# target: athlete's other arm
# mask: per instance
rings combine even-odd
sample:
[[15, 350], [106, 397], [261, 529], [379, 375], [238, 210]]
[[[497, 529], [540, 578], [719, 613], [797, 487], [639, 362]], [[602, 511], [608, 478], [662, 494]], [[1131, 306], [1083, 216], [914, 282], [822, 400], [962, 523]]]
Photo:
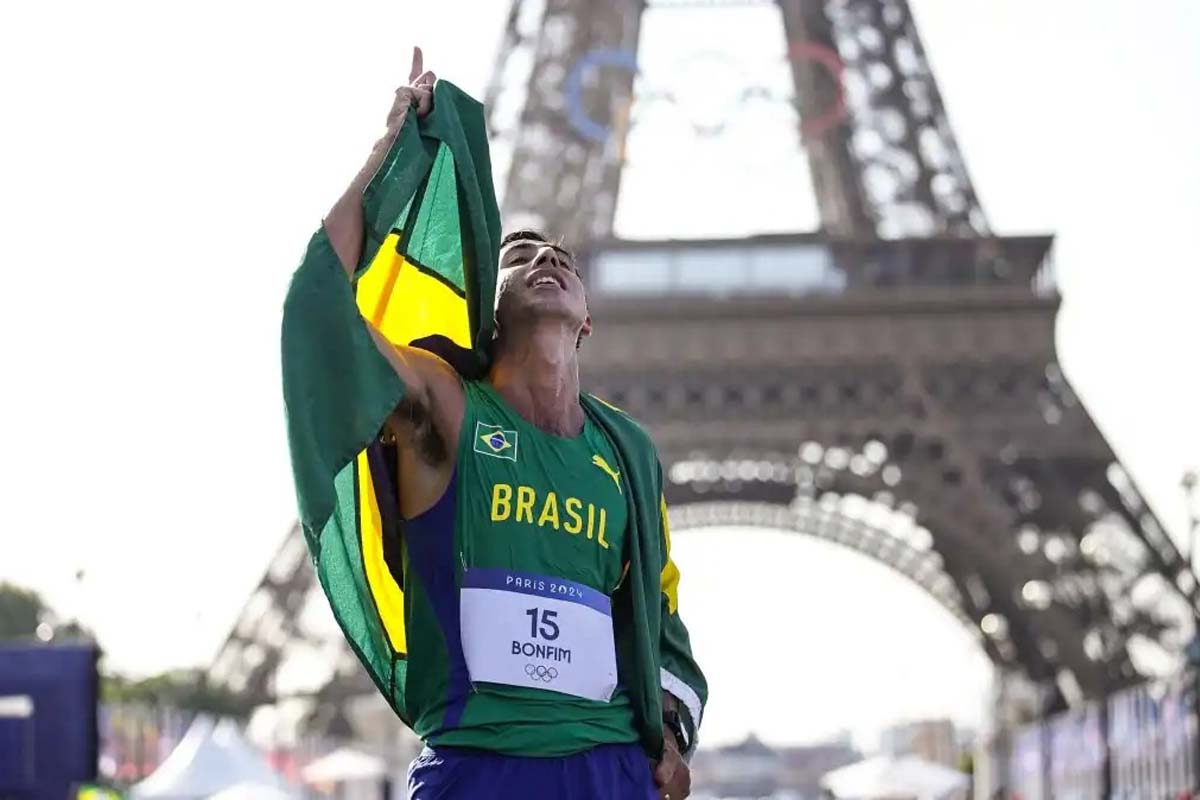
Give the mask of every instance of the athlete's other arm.
[[[662, 797], [669, 797], [673, 800], [682, 800], [690, 795], [690, 769], [679, 750], [674, 733], [669, 726], [663, 723], [663, 739], [664, 745], [662, 758], [654, 766], [654, 779]], [[662, 706], [664, 713], [669, 712], [678, 713], [679, 701], [668, 691], [662, 690]]]
[[[392, 345], [368, 322], [368, 327], [378, 348], [389, 361], [405, 385], [405, 395], [388, 421], [386, 433], [395, 440], [399, 450], [401, 515], [411, 517], [430, 507], [443, 494], [453, 468], [454, 448], [446, 443], [456, 443], [465, 405], [461, 381], [451, 367], [433, 354], [418, 348]], [[397, 88], [383, 137], [378, 140], [365, 164], [323, 221], [326, 234], [349, 279], [353, 279], [364, 245], [364, 224], [363, 193], [382, 163], [412, 109], [422, 118], [431, 110], [435, 74], [422, 68], [423, 57], [419, 48], [414, 48], [408, 85]]]

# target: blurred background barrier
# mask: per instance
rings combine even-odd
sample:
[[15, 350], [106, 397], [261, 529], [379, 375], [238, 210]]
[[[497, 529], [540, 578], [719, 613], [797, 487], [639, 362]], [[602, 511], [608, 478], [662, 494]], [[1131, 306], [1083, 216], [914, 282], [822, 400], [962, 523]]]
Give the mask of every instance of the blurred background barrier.
[[1114, 693], [1105, 700], [1100, 699], [1002, 734], [1012, 748], [1007, 754], [1009, 790], [1025, 800], [1048, 800], [1052, 798], [1188, 798], [1196, 785], [1198, 751], [1195, 672], [1172, 681], [1141, 684]]

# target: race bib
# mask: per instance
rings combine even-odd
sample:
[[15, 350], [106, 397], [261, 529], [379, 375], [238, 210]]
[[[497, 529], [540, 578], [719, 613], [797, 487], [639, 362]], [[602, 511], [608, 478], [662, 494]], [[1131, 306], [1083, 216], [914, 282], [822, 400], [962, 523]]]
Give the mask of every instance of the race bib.
[[475, 568], [464, 571], [460, 608], [463, 649], [471, 680], [555, 691], [591, 700], [608, 701], [618, 684], [610, 598], [592, 588], [571, 581], [501, 569]]

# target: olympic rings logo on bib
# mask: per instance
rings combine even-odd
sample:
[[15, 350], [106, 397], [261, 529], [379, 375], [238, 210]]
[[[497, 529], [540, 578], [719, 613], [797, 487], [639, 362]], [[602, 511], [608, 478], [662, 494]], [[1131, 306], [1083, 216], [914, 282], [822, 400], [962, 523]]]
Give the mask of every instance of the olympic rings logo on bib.
[[524, 668], [525, 674], [531, 678], [541, 680], [548, 683], [558, 677], [558, 671], [555, 667], [542, 665], [526, 664]]

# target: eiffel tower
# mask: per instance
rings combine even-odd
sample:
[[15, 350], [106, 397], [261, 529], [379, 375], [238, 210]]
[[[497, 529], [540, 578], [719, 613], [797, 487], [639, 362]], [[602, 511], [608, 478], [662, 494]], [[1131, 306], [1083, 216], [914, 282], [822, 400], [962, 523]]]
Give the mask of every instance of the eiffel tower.
[[[880, 561], [922, 588], [975, 636], [1000, 673], [1050, 690], [1043, 711], [1109, 693], [1146, 677], [1138, 651], [1179, 656], [1200, 607], [1190, 568], [1119, 464], [1058, 366], [1053, 333], [1059, 298], [1053, 276], [1052, 237], [994, 235], [976, 194], [905, 0], [655, 0], [513, 0], [487, 99], [493, 137], [510, 156], [503, 196], [505, 228], [530, 225], [566, 239], [581, 255], [598, 334], [583, 349], [585, 385], [647, 424], [664, 459], [673, 532], [707, 526], [757, 526], [815, 536]], [[646, 7], [701, 14], [713, 6], [766, 5], [777, 13], [787, 50], [799, 144], [807, 158], [820, 218], [819, 230], [721, 240], [622, 241], [612, 234], [626, 135], [638, 106], [635, 84], [639, 31]], [[337, 728], [345, 699], [374, 691], [338, 635], [318, 637], [304, 626], [324, 608], [298, 530], [292, 530], [212, 668], [211, 679], [260, 704], [297, 694], [280, 683], [287, 658], [304, 651], [327, 667], [304, 691], [318, 718]]]

